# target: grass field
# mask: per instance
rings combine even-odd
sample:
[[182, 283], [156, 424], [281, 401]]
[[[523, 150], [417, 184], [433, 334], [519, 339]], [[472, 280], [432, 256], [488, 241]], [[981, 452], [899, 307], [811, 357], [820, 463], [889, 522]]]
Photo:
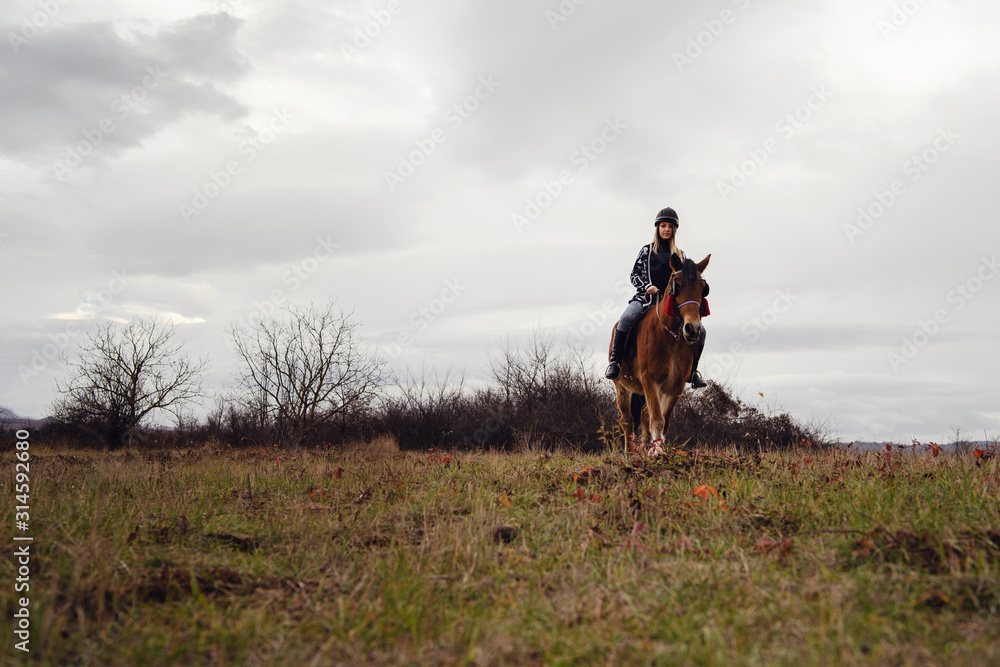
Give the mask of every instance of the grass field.
[[[387, 442], [368, 451], [296, 453], [207, 448], [183, 452], [83, 452], [32, 450], [31, 656], [16, 651], [9, 631], [0, 640], [3, 661], [58, 665], [347, 664], [1000, 664], [1000, 455], [818, 451], [808, 447], [775, 455], [675, 449], [663, 460], [528, 452], [516, 454], [399, 453]], [[13, 455], [3, 454], [2, 538], [10, 545], [14, 523]], [[1, 603], [8, 620], [15, 610], [13, 558], [3, 558]]]

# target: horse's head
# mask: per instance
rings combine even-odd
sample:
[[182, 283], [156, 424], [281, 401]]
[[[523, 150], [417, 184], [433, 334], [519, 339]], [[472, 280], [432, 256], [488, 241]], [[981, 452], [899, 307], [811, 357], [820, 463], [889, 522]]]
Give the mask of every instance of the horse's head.
[[707, 304], [704, 300], [708, 293], [708, 286], [702, 275], [709, 262], [711, 255], [706, 256], [702, 261], [696, 264], [690, 259], [682, 260], [676, 255], [671, 255], [672, 276], [670, 286], [670, 294], [675, 314], [682, 319], [681, 334], [688, 344], [695, 344], [700, 337], [702, 328], [701, 319], [703, 313], [707, 315]]

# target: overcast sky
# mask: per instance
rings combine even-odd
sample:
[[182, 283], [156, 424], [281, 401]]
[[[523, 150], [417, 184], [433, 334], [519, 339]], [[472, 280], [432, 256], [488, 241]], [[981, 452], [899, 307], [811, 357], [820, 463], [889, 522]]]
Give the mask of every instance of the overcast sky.
[[337, 298], [398, 369], [427, 364], [482, 379], [489, 349], [507, 335], [522, 339], [538, 328], [586, 343], [603, 371], [610, 329], [629, 298], [628, 275], [639, 248], [651, 239], [656, 211], [670, 205], [680, 213], [679, 244], [696, 261], [710, 253], [711, 308], [703, 372], [759, 407], [783, 409], [844, 439], [949, 440], [957, 428], [973, 440], [1000, 435], [1000, 278], [1000, 200], [997, 182], [1000, 153], [1000, 4], [966, 0], [718, 0], [703, 3], [572, 0], [481, 2], [442, 0], [168, 2], [9, 0], [0, 6], [0, 262], [5, 306], [0, 314], [0, 404], [28, 417], [46, 415], [67, 354], [100, 322], [158, 313], [176, 323], [191, 355], [211, 357], [211, 383], [221, 389], [237, 367], [225, 330], [281, 300], [304, 304]]

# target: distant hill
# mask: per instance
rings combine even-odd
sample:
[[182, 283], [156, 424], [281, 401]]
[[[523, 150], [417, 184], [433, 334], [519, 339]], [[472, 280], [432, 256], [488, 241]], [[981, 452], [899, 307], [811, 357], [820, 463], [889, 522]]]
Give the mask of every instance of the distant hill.
[[46, 417], [42, 419], [38, 419], [23, 417], [6, 407], [0, 405], [0, 429], [8, 428], [11, 429], [31, 429], [46, 425], [55, 420], [51, 417]]

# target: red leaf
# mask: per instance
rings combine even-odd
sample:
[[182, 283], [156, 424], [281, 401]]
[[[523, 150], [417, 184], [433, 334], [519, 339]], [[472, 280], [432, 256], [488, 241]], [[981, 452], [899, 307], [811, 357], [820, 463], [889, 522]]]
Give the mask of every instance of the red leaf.
[[710, 486], [706, 485], [698, 485], [694, 490], [692, 495], [699, 496], [704, 499], [707, 500], [710, 494], [716, 498], [720, 497], [718, 491], [714, 488]]
[[504, 507], [511, 507], [511, 502], [509, 498], [506, 494], [500, 494], [497, 500], [498, 503]]
[[338, 478], [337, 479], [341, 478], [344, 471], [343, 467], [338, 467], [333, 473], [334, 478]]
[[447, 464], [451, 462], [451, 460], [452, 460], [450, 456], [445, 455], [440, 457], [440, 462]]
[[981, 448], [977, 447], [974, 451], [973, 453], [975, 458], [978, 459], [984, 456], [985, 453]]

